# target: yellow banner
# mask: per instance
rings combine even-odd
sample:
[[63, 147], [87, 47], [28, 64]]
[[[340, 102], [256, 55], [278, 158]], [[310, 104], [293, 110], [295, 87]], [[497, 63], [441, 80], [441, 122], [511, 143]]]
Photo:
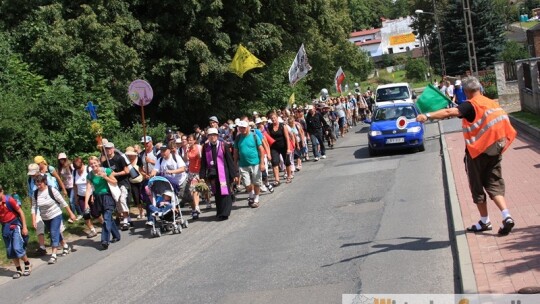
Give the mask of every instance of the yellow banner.
[[243, 77], [243, 74], [247, 71], [254, 68], [261, 67], [266, 64], [260, 60], [250, 52], [245, 47], [240, 44], [234, 57], [229, 67], [232, 72], [236, 74], [240, 77]]
[[410, 34], [406, 34], [391, 36], [389, 37], [390, 45], [396, 45], [415, 42], [415, 35], [412, 33], [408, 33]]

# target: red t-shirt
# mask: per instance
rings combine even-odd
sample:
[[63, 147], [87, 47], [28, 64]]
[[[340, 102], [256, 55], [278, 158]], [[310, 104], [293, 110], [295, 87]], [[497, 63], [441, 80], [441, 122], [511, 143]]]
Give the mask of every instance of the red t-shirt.
[[17, 213], [20, 207], [18, 205], [17, 201], [12, 197], [11, 196], [8, 203], [11, 205], [12, 209], [16, 211], [17, 212], [14, 212], [10, 211], [6, 205], [5, 201], [7, 197], [4, 195], [2, 195], [0, 205], [0, 223], [7, 223], [13, 220], [18, 217], [18, 213]]

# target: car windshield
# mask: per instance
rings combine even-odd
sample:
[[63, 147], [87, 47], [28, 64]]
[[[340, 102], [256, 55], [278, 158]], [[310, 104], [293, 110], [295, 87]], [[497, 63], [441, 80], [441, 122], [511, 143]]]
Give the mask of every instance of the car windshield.
[[394, 87], [378, 89], [377, 92], [377, 102], [396, 100], [405, 100], [409, 98], [409, 94], [408, 90], [406, 86], [397, 86], [399, 87]]
[[416, 118], [416, 114], [413, 106], [397, 106], [395, 107], [378, 108], [376, 112], [375, 111], [374, 121], [395, 120], [401, 116], [405, 116], [408, 119], [412, 119]]

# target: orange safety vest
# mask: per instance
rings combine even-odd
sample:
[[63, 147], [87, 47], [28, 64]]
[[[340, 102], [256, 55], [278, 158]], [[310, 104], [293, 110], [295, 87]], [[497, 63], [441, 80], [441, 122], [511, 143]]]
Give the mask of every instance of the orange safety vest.
[[506, 138], [506, 143], [502, 151], [503, 153], [507, 149], [515, 138], [517, 133], [511, 124], [507, 113], [502, 109], [498, 103], [482, 95], [478, 95], [473, 97], [470, 101], [474, 108], [476, 115], [474, 120], [471, 124], [466, 119], [462, 119], [462, 130], [467, 150], [473, 159], [483, 153], [492, 145], [501, 139]]

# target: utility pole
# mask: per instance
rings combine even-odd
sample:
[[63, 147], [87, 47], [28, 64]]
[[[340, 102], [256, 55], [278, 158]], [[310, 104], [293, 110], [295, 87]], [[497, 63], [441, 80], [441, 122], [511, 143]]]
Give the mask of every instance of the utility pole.
[[467, 42], [467, 46], [469, 61], [469, 65], [471, 73], [475, 76], [478, 76], [478, 70], [475, 46], [473, 29], [471, 17], [470, 0], [462, 0], [464, 15], [465, 29]]

